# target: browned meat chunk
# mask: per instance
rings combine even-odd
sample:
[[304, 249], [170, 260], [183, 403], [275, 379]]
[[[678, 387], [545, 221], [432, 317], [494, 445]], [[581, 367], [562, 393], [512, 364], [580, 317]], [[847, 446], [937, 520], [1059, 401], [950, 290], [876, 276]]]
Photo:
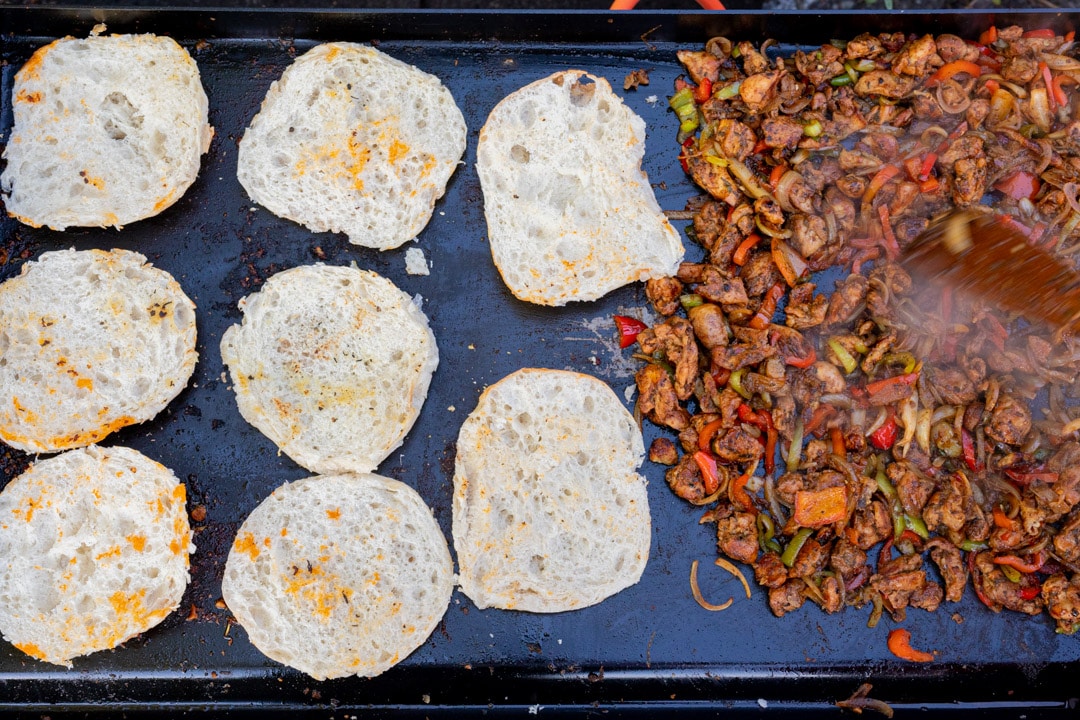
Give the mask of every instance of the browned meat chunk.
[[687, 400], [692, 396], [698, 369], [699, 354], [691, 323], [685, 318], [677, 316], [669, 318], [660, 324], [642, 331], [637, 337], [637, 341], [643, 353], [650, 355], [660, 352], [670, 362], [675, 365], [674, 389], [679, 400]]
[[814, 537], [810, 537], [804, 543], [800, 549], [790, 570], [790, 576], [807, 578], [823, 570], [829, 559], [829, 553], [828, 548], [817, 541]]
[[748, 298], [742, 279], [725, 276], [716, 266], [709, 265], [704, 268], [700, 284], [695, 287], [695, 291], [706, 300], [723, 305], [742, 305], [748, 303]]
[[867, 33], [862, 33], [847, 43], [845, 51], [848, 58], [853, 59], [867, 58], [872, 59], [880, 56], [885, 52], [885, 48], [881, 41], [877, 36]]
[[774, 552], [767, 552], [762, 554], [752, 564], [756, 580], [759, 585], [770, 588], [776, 588], [781, 586], [788, 580], [788, 569], [782, 562], [779, 555]]
[[1025, 85], [1034, 79], [1039, 72], [1036, 59], [1024, 56], [1016, 56], [1007, 59], [1002, 63], [1001, 74], [1004, 79], [1014, 83]]
[[[735, 231], [726, 221], [728, 206], [710, 200], [705, 203], [695, 215], [693, 221], [694, 232], [698, 241], [702, 246], [711, 251], [721, 236], [725, 231]], [[736, 231], [736, 236], [741, 237]]]
[[925, 585], [911, 594], [909, 598], [909, 602], [911, 606], [931, 612], [936, 611], [942, 602], [944, 594], [941, 586], [936, 583], [928, 580]]
[[755, 331], [749, 328], [734, 326], [732, 330], [738, 341], [725, 347], [713, 348], [710, 352], [710, 357], [717, 366], [730, 370], [757, 364], [766, 359], [775, 356], [777, 352], [775, 348], [768, 343], [767, 330]]
[[966, 42], [958, 36], [944, 33], [936, 38], [937, 52], [945, 63], [957, 60], [965, 60], [971, 62], [977, 61], [980, 56], [979, 48]]
[[822, 579], [819, 589], [822, 600], [819, 604], [825, 612], [831, 614], [839, 611], [843, 609], [843, 590], [841, 585], [837, 578], [832, 576], [828, 576]]
[[923, 518], [928, 528], [932, 531], [945, 535], [951, 531], [958, 534], [963, 528], [967, 519], [965, 509], [965, 503], [970, 490], [967, 485], [955, 474], [951, 474], [938, 490], [931, 495], [923, 511]]
[[929, 368], [928, 378], [931, 384], [944, 403], [955, 405], [966, 405], [973, 402], [977, 396], [975, 388], [972, 382], [959, 368], [953, 367]]
[[839, 49], [831, 45], [824, 45], [820, 49], [805, 53], [800, 51], [795, 53], [794, 58], [796, 69], [812, 84], [817, 86], [844, 72], [844, 68], [842, 64], [842, 54]]
[[739, 90], [739, 94], [743, 101], [752, 112], [761, 111], [775, 96], [775, 88], [782, 74], [779, 70], [751, 75], [742, 81]]
[[1056, 622], [1059, 632], [1070, 635], [1075, 633], [1080, 627], [1080, 585], [1078, 585], [1078, 577], [1074, 576], [1071, 582], [1061, 573], [1056, 573], [1050, 577], [1042, 584], [1041, 595], [1047, 606], [1048, 612]]
[[800, 608], [805, 601], [805, 583], [800, 579], [793, 579], [778, 587], [770, 588], [768, 595], [769, 608], [776, 617], [782, 617], [786, 614]]
[[758, 555], [758, 545], [755, 518], [753, 514], [742, 512], [736, 512], [729, 517], [717, 521], [717, 545], [720, 552], [734, 560], [749, 564], [753, 563]]
[[765, 72], [770, 66], [768, 59], [749, 41], [742, 41], [737, 44], [737, 48], [743, 61], [743, 66], [744, 72], [748, 75], [752, 75]]
[[767, 119], [762, 122], [762, 128], [765, 144], [770, 147], [792, 149], [796, 148], [799, 142], [804, 136], [803, 125], [792, 118], [782, 116]]
[[859, 274], [852, 274], [837, 286], [836, 290], [831, 297], [828, 311], [825, 320], [825, 325], [830, 326], [848, 322], [864, 308], [868, 284], [867, 278]]
[[1014, 445], [1021, 444], [1031, 428], [1031, 417], [1029, 407], [1007, 394], [1002, 394], [995, 405], [986, 428], [987, 436], [998, 442]]
[[1053, 541], [1054, 549], [1059, 557], [1069, 563], [1077, 563], [1080, 559], [1080, 512], [1073, 511], [1059, 529]]
[[955, 140], [939, 158], [938, 162], [945, 166], [953, 165], [958, 159], [985, 157], [985, 145], [982, 137], [969, 132]]
[[877, 170], [882, 167], [882, 161], [872, 154], [855, 150], [841, 149], [839, 156], [839, 163], [840, 167], [843, 171], [848, 173], [867, 172], [872, 172]]
[[647, 364], [637, 372], [635, 377], [639, 395], [637, 402], [638, 411], [649, 418], [654, 423], [680, 431], [689, 426], [690, 414], [679, 403], [671, 377], [663, 368], [655, 364]]
[[722, 309], [718, 306], [711, 303], [704, 303], [690, 309], [687, 313], [697, 338], [706, 349], [727, 345], [729, 339], [729, 328]]
[[748, 295], [754, 297], [760, 297], [771, 287], [783, 279], [774, 262], [770, 252], [756, 252], [752, 254], [740, 272]]
[[815, 286], [811, 283], [804, 283], [795, 286], [790, 292], [786, 311], [785, 324], [797, 330], [803, 330], [820, 325], [824, 320], [828, 307], [828, 298], [824, 295], [813, 296]]
[[679, 61], [685, 68], [695, 84], [700, 84], [704, 78], [716, 83], [719, 78], [720, 59], [711, 53], [700, 51], [679, 50], [676, 54]]
[[853, 199], [861, 199], [866, 189], [868, 182], [864, 177], [852, 174], [848, 174], [837, 180], [836, 185], [839, 190], [846, 196]]
[[683, 292], [683, 284], [675, 278], [669, 277], [655, 278], [647, 280], [645, 286], [646, 296], [659, 314], [666, 316], [673, 315], [680, 307], [679, 299]]
[[892, 69], [895, 73], [912, 76], [921, 76], [926, 74], [933, 65], [940, 64], [940, 59], [937, 55], [937, 48], [934, 38], [930, 35], [926, 35], [910, 42], [901, 49], [894, 58], [892, 64]]
[[719, 459], [725, 462], [737, 462], [742, 463], [751, 462], [761, 457], [765, 451], [758, 439], [745, 430], [739, 425], [725, 432], [717, 435], [712, 444], [712, 449]]
[[754, 132], [744, 123], [731, 119], [724, 119], [717, 123], [714, 138], [720, 142], [721, 150], [724, 156], [742, 161], [751, 154], [757, 142]]
[[695, 183], [716, 199], [725, 202], [731, 206], [737, 205], [742, 197], [741, 191], [726, 169], [709, 162], [702, 157], [695, 154], [689, 154], [687, 161], [691, 176]]
[[1023, 588], [1020, 584], [1011, 582], [993, 562], [993, 554], [989, 552], [981, 552], [976, 555], [975, 561], [976, 573], [974, 580], [982, 590], [983, 594], [995, 609], [1003, 607], [1007, 609], [1032, 615], [1037, 615], [1043, 610], [1044, 602], [1042, 597], [1037, 596], [1030, 600], [1023, 598]]
[[649, 456], [650, 461], [660, 464], [667, 465], [674, 465], [679, 461], [679, 456], [677, 448], [674, 442], [668, 438], [659, 437], [653, 440], [650, 445]]
[[985, 193], [988, 179], [988, 164], [986, 158], [965, 159], [958, 160], [953, 167], [955, 175], [952, 194], [953, 201], [957, 206], [964, 207], [978, 203]]
[[915, 84], [914, 78], [901, 77], [887, 70], [873, 70], [860, 76], [855, 85], [855, 93], [861, 96], [879, 96], [894, 100], [901, 99], [910, 94]]
[[935, 487], [934, 481], [922, 473], [911, 463], [905, 460], [889, 464], [886, 469], [886, 474], [895, 487], [905, 512], [916, 517], [920, 517], [927, 502]]
[[877, 574], [871, 577], [869, 585], [880, 593], [886, 607], [895, 618], [902, 618], [904, 609], [909, 605], [912, 595], [922, 590], [926, 584], [926, 571], [920, 570], [906, 570], [887, 575]]
[[855, 577], [866, 567], [867, 559], [867, 553], [842, 534], [835, 544], [829, 562], [830, 567], [841, 575], [846, 580]]
[[824, 220], [820, 217], [803, 213], [791, 215], [790, 222], [792, 233], [792, 243], [795, 249], [804, 257], [808, 257], [820, 251], [826, 244], [828, 240], [828, 231]]
[[668, 485], [675, 494], [682, 499], [691, 502], [699, 502], [707, 496], [704, 487], [704, 482], [697, 464], [693, 459], [692, 455], [686, 454], [678, 462], [676, 466], [665, 472], [665, 479]]
[[881, 501], [873, 500], [863, 509], [857, 510], [854, 515], [852, 525], [857, 535], [857, 547], [866, 551], [893, 534], [892, 519], [888, 509]]
[[754, 204], [754, 208], [757, 219], [760, 223], [769, 228], [779, 231], [785, 220], [784, 215], [777, 201], [769, 197], [763, 197], [756, 200]]
[[927, 543], [931, 560], [935, 563], [945, 584], [945, 598], [950, 602], [960, 602], [968, 579], [968, 573], [960, 550], [954, 545], [940, 538], [936, 538]]

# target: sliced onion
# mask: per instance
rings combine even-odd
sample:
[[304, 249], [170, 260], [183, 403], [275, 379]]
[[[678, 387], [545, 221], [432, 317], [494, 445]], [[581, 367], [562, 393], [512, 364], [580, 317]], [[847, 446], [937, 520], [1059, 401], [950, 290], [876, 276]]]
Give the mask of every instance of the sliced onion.
[[792, 156], [789, 162], [790, 166], [794, 167], [804, 162], [810, 158], [812, 153], [807, 148], [799, 148]]
[[1080, 213], [1080, 205], [1077, 196], [1080, 191], [1080, 186], [1075, 182], [1067, 182], [1062, 188], [1065, 199], [1071, 210], [1075, 213]]
[[826, 225], [828, 241], [826, 242], [829, 244], [833, 243], [836, 239], [838, 231], [838, 222], [834, 212], [830, 206], [825, 208], [824, 215], [824, 220]]
[[987, 127], [995, 127], [1002, 124], [1010, 115], [1015, 105], [1015, 96], [1003, 88], [999, 88], [991, 95], [989, 110], [986, 119], [986, 123]]
[[[733, 46], [731, 41], [725, 37], [721, 36], [717, 36], [708, 40], [705, 46], [705, 51], [717, 57], [729, 57]], [[716, 50], [720, 50], [719, 54]]]
[[933, 148], [937, 147], [941, 140], [947, 139], [949, 134], [945, 129], [938, 125], [934, 125], [925, 129], [920, 136], [920, 140], [922, 144], [928, 147]]
[[1030, 98], [1028, 104], [1028, 114], [1031, 119], [1043, 134], [1050, 131], [1052, 120], [1050, 111], [1049, 100], [1046, 89], [1041, 87], [1036, 87], [1031, 90]]
[[934, 410], [931, 419], [931, 423], [935, 424], [941, 421], [952, 419], [955, 415], [956, 407], [952, 405], [942, 405]]
[[917, 428], [917, 419], [919, 398], [917, 390], [900, 404], [900, 421], [904, 428], [904, 434], [898, 445], [902, 446], [902, 456], [906, 457], [909, 448]]
[[884, 406], [879, 409], [878, 415], [868, 428], [864, 431], [864, 435], [868, 436], [872, 434], [884, 424], [888, 417], [888, 409]]
[[777, 201], [785, 212], [792, 212], [795, 210], [790, 201], [790, 191], [795, 182], [799, 181], [804, 179], [801, 174], [793, 170], [788, 170], [782, 175], [775, 188], [775, 196]]
[[823, 394], [819, 399], [822, 404], [833, 406], [837, 408], [847, 409], [852, 406], [852, 400], [848, 395], [839, 393]]
[[701, 499], [697, 500], [691, 499], [687, 501], [696, 506], [705, 506], [717, 501], [722, 495], [726, 493], [728, 486], [726, 478], [725, 481], [721, 483], [719, 489], [712, 494]]
[[746, 596], [749, 600], [752, 596], [750, 586], [744, 574], [733, 564], [723, 558], [719, 557], [715, 560], [715, 565], [720, 567], [726, 570], [733, 575], [740, 581], [744, 588]]
[[699, 561], [695, 560], [691, 563], [690, 579], [690, 583], [692, 594], [696, 602], [704, 609], [710, 611], [721, 611], [730, 607], [733, 602], [733, 597], [724, 603], [717, 605], [707, 602], [704, 598], [698, 584], [697, 576]]
[[789, 238], [793, 233], [789, 230], [776, 230], [764, 224], [759, 216], [755, 216], [755, 223], [758, 229], [761, 233], [770, 237], [771, 238]]
[[1002, 79], [999, 82], [1001, 86], [1009, 91], [1018, 99], [1027, 99], [1028, 95], [1028, 91], [1023, 87], [1017, 84]]
[[[957, 114], [965, 112], [971, 106], [971, 97], [957, 81], [948, 79], [941, 82], [936, 89], [936, 98], [941, 108], [948, 114]], [[952, 102], [946, 101], [946, 91], [951, 91], [954, 95], [958, 99]]]
[[774, 262], [789, 286], [794, 287], [807, 269], [807, 263], [802, 256], [782, 239], [773, 236], [771, 243], [771, 251]]
[[1065, 55], [1050, 53], [1040, 53], [1040, 59], [1045, 62], [1050, 69], [1061, 71], [1080, 71], [1080, 60]]
[[742, 185], [748, 194], [757, 199], [764, 197], [775, 199], [770, 192], [761, 186], [753, 172], [742, 162], [728, 157], [729, 168]]
[[917, 421], [915, 438], [918, 446], [925, 455], [930, 455], [930, 430], [932, 422], [933, 410], [929, 408], [925, 408], [919, 411]]

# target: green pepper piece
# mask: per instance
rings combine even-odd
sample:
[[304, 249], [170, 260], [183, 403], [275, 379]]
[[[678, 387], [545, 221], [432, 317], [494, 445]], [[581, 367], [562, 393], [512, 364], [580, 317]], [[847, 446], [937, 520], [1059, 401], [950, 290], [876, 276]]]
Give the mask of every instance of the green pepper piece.
[[787, 567], [791, 568], [799, 552], [813, 532], [813, 528], [801, 528], [792, 538], [781, 555], [781, 561]]
[[850, 85], [854, 83], [852, 79], [848, 74], [843, 74], [835, 77], [830, 80], [830, 85], [834, 87], [840, 87]]

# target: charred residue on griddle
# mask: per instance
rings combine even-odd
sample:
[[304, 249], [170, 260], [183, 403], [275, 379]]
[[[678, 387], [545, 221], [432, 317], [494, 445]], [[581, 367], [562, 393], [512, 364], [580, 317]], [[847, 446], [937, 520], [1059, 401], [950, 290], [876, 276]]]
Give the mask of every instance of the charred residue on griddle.
[[440, 457], [439, 462], [440, 468], [446, 477], [452, 477], [455, 471], [456, 449], [456, 442], [452, 440], [447, 442]]
[[0, 445], [0, 480], [5, 484], [25, 471], [31, 463], [30, 455], [5, 445]]

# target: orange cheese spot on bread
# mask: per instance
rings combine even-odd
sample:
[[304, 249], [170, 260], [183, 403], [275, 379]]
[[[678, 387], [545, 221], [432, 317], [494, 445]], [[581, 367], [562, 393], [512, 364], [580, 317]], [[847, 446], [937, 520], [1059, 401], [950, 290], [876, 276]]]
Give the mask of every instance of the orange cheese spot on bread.
[[254, 537], [252, 533], [248, 532], [237, 537], [234, 543], [234, 549], [238, 552], [247, 554], [253, 562], [259, 556], [260, 552]]
[[340, 509], [334, 508], [336, 509], [330, 509], [326, 510], [326, 514], [329, 519], [336, 520], [340, 519], [341, 515]]
[[[16, 82], [22, 83], [30, 80], [34, 80], [40, 78], [40, 69], [46, 56], [62, 40], [57, 39], [35, 51], [31, 57], [23, 66], [16, 75]], [[63, 39], [70, 39], [70, 35], [68, 37]]]
[[27, 642], [29, 643], [15, 643], [16, 648], [30, 656], [40, 660], [45, 660], [46, 658], [44, 653], [36, 644]]
[[146, 545], [146, 537], [143, 535], [128, 535], [126, 538], [136, 552], [143, 552]]

